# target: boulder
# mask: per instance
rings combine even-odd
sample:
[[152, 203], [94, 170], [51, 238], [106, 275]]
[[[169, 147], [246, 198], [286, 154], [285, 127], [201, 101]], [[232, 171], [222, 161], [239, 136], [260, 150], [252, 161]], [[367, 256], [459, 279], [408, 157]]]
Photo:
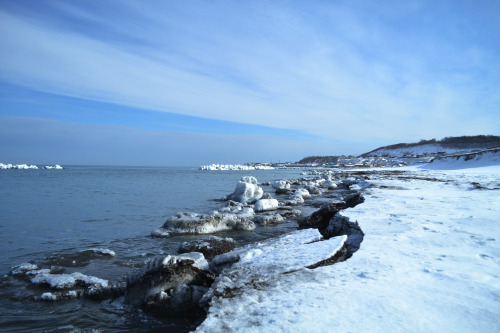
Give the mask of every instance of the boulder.
[[347, 250], [345, 260], [351, 257], [353, 253], [359, 250], [362, 240], [363, 242], [364, 234], [357, 222], [351, 222], [348, 217], [345, 217], [338, 213], [333, 216], [324, 232], [322, 233], [325, 238], [328, 238], [345, 235], [347, 236]]
[[215, 236], [210, 236], [205, 238], [189, 242], [183, 242], [180, 246], [178, 250], [179, 253], [199, 252], [203, 254], [206, 258], [210, 259], [218, 255], [228, 252], [232, 250], [236, 247], [236, 242], [231, 238], [223, 238]]
[[326, 203], [321, 206], [320, 209], [314, 212], [309, 216], [302, 218], [298, 220], [299, 229], [312, 228], [317, 228], [322, 234], [328, 226], [330, 221], [333, 217], [339, 210], [353, 207], [360, 203], [364, 202], [364, 198], [358, 193], [348, 196], [344, 201], [336, 202]]
[[255, 225], [251, 220], [255, 214], [253, 208], [243, 208], [238, 213], [221, 213], [216, 211], [209, 215], [185, 212], [177, 214], [171, 217], [159, 228], [154, 231], [151, 235], [154, 237], [167, 237], [180, 234], [205, 234], [225, 230], [255, 230]]
[[258, 215], [254, 218], [254, 222], [259, 224], [262, 225], [275, 224], [280, 223], [284, 221], [284, 219], [280, 214], [276, 213], [274, 214], [268, 214]]
[[129, 275], [126, 288], [125, 297], [125, 302], [134, 306], [138, 306], [163, 316], [174, 316], [191, 315], [193, 310], [200, 309], [199, 302], [201, 298], [211, 285], [215, 279], [215, 275], [211, 272], [207, 270], [208, 264], [201, 253], [190, 253], [185, 255], [175, 256], [167, 256], [163, 258], [158, 258], [147, 262], [144, 267]]

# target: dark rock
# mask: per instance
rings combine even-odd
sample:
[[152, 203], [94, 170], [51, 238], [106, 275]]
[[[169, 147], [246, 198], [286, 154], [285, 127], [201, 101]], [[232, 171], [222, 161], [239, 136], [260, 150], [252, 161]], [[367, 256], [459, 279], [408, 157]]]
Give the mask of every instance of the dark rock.
[[314, 212], [309, 216], [302, 218], [298, 220], [299, 229], [312, 228], [316, 228], [323, 234], [324, 230], [328, 227], [330, 219], [340, 210], [353, 207], [360, 203], [364, 202], [364, 198], [358, 193], [357, 193], [345, 198], [345, 201], [327, 203], [322, 205], [320, 209]]
[[329, 222], [328, 226], [322, 233], [323, 237], [328, 238], [344, 235], [348, 236], [346, 243], [347, 245], [347, 250], [345, 260], [351, 257], [353, 253], [359, 250], [362, 240], [363, 242], [364, 234], [357, 222], [351, 222], [348, 218], [343, 216], [337, 213]]
[[232, 250], [236, 247], [236, 243], [233, 239], [229, 238], [223, 238], [215, 236], [210, 236], [205, 238], [189, 242], [183, 242], [179, 248], [177, 253], [201, 252], [206, 258], [211, 259], [217, 255], [222, 254], [228, 252]]
[[200, 293], [211, 285], [215, 278], [215, 274], [203, 268], [207, 265], [205, 260], [200, 258], [201, 254], [194, 255], [190, 254], [192, 258], [180, 256], [170, 256], [153, 260], [147, 263], [146, 266], [132, 274], [128, 277], [125, 298], [125, 302], [132, 305], [141, 307], [147, 310], [163, 316], [178, 316], [189, 315], [194, 310], [200, 309], [199, 305]]

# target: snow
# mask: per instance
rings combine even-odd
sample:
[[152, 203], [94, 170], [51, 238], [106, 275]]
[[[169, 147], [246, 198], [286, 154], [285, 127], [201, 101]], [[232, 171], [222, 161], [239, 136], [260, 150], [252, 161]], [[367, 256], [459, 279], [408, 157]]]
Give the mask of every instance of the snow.
[[257, 201], [254, 206], [254, 210], [257, 212], [268, 211], [277, 209], [279, 206], [278, 200], [274, 199], [261, 199]]
[[31, 279], [31, 283], [36, 284], [46, 284], [53, 288], [58, 289], [63, 289], [70, 288], [74, 287], [77, 283], [82, 283], [87, 286], [94, 286], [104, 288], [108, 287], [108, 281], [103, 279], [98, 278], [93, 276], [88, 276], [81, 273], [77, 272], [70, 274], [52, 274], [45, 272], [40, 272]]
[[[297, 262], [296, 258], [315, 251], [300, 252], [297, 247], [282, 241], [278, 251], [271, 255], [269, 245], [258, 245], [240, 254], [241, 260], [230, 268], [247, 283], [237, 285], [238, 289], [227, 295], [221, 294], [213, 298], [207, 318], [196, 331], [201, 332], [418, 332], [500, 332], [500, 223], [500, 165], [485, 167], [441, 171], [420, 169], [415, 167], [400, 169], [402, 174], [390, 173], [391, 168], [384, 174], [370, 174], [371, 187], [364, 189], [365, 203], [341, 212], [352, 221], [357, 221], [366, 235], [359, 249], [348, 261], [313, 269], [305, 269], [303, 261]], [[218, 281], [218, 287], [232, 286], [237, 279], [225, 271]], [[287, 268], [287, 274], [279, 274], [276, 265]], [[253, 280], [265, 280], [264, 284], [249, 283]], [[292, 257], [283, 257], [288, 253], [294, 253]]]
[[[369, 154], [369, 156], [398, 156], [400, 157], [406, 154], [416, 155], [435, 154], [440, 152], [451, 153], [456, 153], [462, 151], [470, 151], [477, 148], [463, 149], [453, 148], [444, 147], [439, 144], [424, 144], [419, 146], [399, 148], [393, 149], [381, 149], [376, 151]], [[484, 148], [478, 148], [477, 149], [481, 150]]]

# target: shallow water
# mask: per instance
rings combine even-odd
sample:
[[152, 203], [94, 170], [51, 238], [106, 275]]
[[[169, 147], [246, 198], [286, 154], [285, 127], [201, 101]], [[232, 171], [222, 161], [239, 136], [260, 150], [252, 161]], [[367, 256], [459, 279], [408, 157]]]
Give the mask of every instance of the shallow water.
[[[250, 175], [255, 176], [260, 182], [299, 177], [301, 170], [209, 171], [200, 171], [194, 168], [98, 167], [67, 166], [64, 170], [0, 170], [0, 259], [0, 274], [7, 274], [12, 266], [30, 261], [46, 268], [53, 265], [65, 267], [65, 273], [78, 272], [114, 281], [122, 279], [135, 267], [139, 266], [146, 260], [162, 254], [175, 253], [181, 242], [204, 236], [179, 236], [168, 238], [152, 238], [148, 235], [169, 217], [180, 211], [207, 213], [224, 205], [217, 200], [231, 193], [240, 177]], [[75, 329], [101, 329], [105, 331], [122, 332], [184, 331], [196, 327], [196, 323], [185, 320], [162, 320], [124, 306], [120, 299], [99, 302], [82, 299], [55, 302], [51, 303], [34, 301], [33, 297], [43, 293], [39, 289], [28, 287], [26, 283], [5, 276], [0, 285], [0, 330], [8, 332], [68, 332]], [[271, 237], [295, 229], [298, 225], [294, 222], [286, 222], [275, 226], [259, 227], [254, 231], [225, 231], [216, 234], [225, 237], [232, 237], [241, 245]], [[89, 248], [107, 248], [116, 252], [116, 257], [111, 258], [98, 256], [87, 258], [78, 252]], [[302, 207], [307, 212], [313, 208]]]

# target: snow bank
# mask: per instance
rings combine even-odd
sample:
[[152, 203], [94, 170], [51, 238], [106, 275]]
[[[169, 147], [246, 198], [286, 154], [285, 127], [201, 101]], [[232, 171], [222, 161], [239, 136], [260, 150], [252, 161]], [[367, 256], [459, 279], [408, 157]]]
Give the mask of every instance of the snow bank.
[[[240, 254], [241, 260], [231, 267], [245, 270], [248, 283], [235, 290], [231, 276], [224, 273], [219, 282], [220, 296], [213, 299], [207, 318], [196, 331], [203, 332], [235, 331], [242, 332], [415, 332], [500, 332], [499, 302], [500, 288], [500, 241], [500, 191], [487, 184], [500, 184], [500, 167], [443, 172], [418, 170], [401, 174], [370, 175], [373, 186], [365, 191], [365, 202], [342, 213], [352, 221], [358, 221], [366, 235], [360, 249], [347, 261], [313, 270], [297, 269], [306, 263], [291, 257], [270, 256], [268, 246], [261, 246]], [[277, 266], [286, 268], [287, 274], [277, 274], [261, 283], [251, 280], [258, 276], [265, 276], [280, 271]], [[310, 255], [313, 251], [300, 252], [300, 246], [288, 252], [301, 257]], [[470, 185], [476, 183], [491, 190], [476, 190]]]

